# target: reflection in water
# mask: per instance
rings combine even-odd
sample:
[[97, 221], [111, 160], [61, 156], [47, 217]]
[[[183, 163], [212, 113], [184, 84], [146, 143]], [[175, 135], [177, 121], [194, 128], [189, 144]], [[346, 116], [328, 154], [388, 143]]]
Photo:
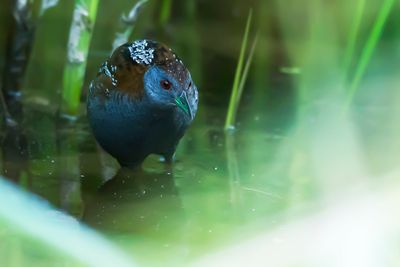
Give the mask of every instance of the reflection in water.
[[177, 190], [171, 170], [167, 170], [162, 173], [154, 173], [142, 170], [130, 170], [123, 167], [112, 179], [102, 184], [98, 191], [91, 195], [84, 197], [85, 205], [83, 220], [94, 227], [114, 232], [134, 232], [156, 237], [157, 236], [170, 236], [175, 234], [174, 225], [182, 222], [183, 210], [182, 203]]
[[[24, 131], [18, 126], [14, 127], [7, 127], [5, 130], [5, 134], [2, 140], [2, 149], [3, 169], [3, 173], [10, 179], [17, 183], [21, 183], [28, 187], [31, 182], [30, 181], [28, 163], [27, 139]], [[24, 180], [27, 179], [27, 181]]]

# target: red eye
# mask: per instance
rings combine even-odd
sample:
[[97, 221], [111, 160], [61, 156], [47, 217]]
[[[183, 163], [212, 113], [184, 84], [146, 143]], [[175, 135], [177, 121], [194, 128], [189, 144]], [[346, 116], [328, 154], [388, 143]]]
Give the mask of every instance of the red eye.
[[172, 86], [172, 84], [167, 80], [162, 80], [160, 83], [161, 87], [165, 90], [170, 90]]

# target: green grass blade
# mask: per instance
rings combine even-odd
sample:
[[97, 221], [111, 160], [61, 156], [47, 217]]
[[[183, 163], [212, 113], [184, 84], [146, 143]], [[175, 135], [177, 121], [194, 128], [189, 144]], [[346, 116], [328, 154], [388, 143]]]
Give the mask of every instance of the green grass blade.
[[162, 3], [160, 15], [160, 21], [161, 25], [164, 25], [169, 20], [171, 13], [172, 4], [172, 0], [163, 0]]
[[344, 65], [343, 63], [344, 69], [344, 75], [347, 77], [349, 74], [350, 65], [351, 65], [356, 47], [357, 40], [359, 33], [363, 15], [364, 14], [365, 6], [365, 1], [367, 0], [358, 0], [357, 3], [355, 15], [354, 22], [351, 29], [349, 33], [348, 43], [345, 54], [344, 59]]
[[356, 71], [350, 87], [346, 104], [345, 109], [347, 109], [351, 104], [353, 100], [355, 94], [358, 88], [362, 78], [366, 70], [371, 58], [377, 44], [384, 29], [385, 23], [396, 0], [385, 0], [379, 12], [378, 17], [375, 22], [373, 26], [372, 30], [362, 51], [360, 60], [356, 68]]
[[240, 84], [242, 73], [245, 54], [247, 49], [248, 39], [253, 13], [252, 9], [250, 9], [249, 14], [247, 20], [244, 36], [242, 41], [240, 53], [236, 70], [229, 104], [227, 116], [225, 124], [225, 130], [232, 129], [234, 126], [237, 111], [239, 86]]
[[[251, 64], [253, 60], [256, 47], [258, 42], [259, 36], [258, 32], [256, 36], [257, 37], [255, 37], [247, 59], [246, 64], [244, 68], [242, 76], [239, 84], [238, 91], [235, 102], [236, 104], [236, 109], [237, 109], [238, 105], [239, 105], [242, 94], [247, 78]], [[237, 110], [235, 112], [236, 115], [237, 111]]]

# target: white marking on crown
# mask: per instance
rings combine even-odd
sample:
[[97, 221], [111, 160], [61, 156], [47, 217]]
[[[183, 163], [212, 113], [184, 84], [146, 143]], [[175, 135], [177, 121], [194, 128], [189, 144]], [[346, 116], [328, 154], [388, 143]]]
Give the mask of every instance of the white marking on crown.
[[152, 48], [147, 48], [148, 44], [146, 40], [138, 40], [140, 41], [136, 41], [129, 47], [129, 51], [132, 59], [139, 64], [150, 65], [152, 62], [154, 58], [154, 51], [156, 51]]

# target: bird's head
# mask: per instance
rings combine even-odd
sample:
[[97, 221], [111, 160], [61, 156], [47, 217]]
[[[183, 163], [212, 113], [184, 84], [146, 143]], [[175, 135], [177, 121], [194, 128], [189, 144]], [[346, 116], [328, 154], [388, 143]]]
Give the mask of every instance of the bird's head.
[[103, 79], [103, 83], [108, 81], [110, 87], [129, 95], [138, 100], [145, 99], [149, 104], [161, 110], [176, 109], [189, 120], [193, 119], [197, 111], [198, 97], [197, 89], [188, 70], [183, 63], [173, 51], [164, 44], [149, 40], [139, 40], [132, 43], [125, 44], [116, 49], [108, 61], [101, 68], [99, 74]]

